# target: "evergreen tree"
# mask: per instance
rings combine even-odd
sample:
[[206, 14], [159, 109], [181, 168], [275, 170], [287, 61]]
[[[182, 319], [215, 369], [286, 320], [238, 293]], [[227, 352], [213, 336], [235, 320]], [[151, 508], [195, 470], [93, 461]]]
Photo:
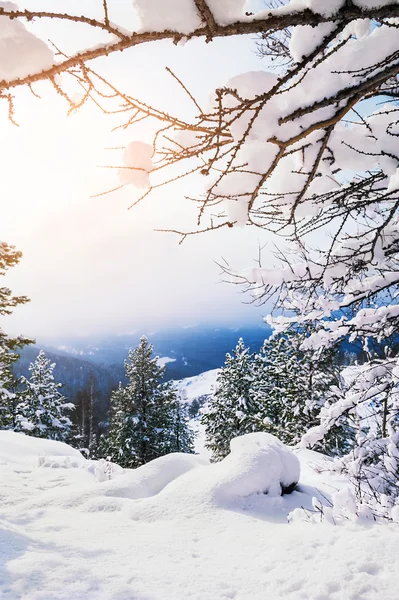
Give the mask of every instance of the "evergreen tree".
[[217, 377], [216, 390], [208, 403], [207, 409], [200, 420], [205, 425], [206, 441], [205, 445], [212, 453], [212, 458], [215, 462], [225, 457], [229, 452], [229, 445], [232, 438], [255, 431], [259, 429], [258, 409], [256, 400], [253, 391], [253, 356], [240, 337], [235, 349], [232, 354], [227, 354], [224, 366]]
[[17, 408], [17, 429], [33, 436], [66, 442], [70, 440], [72, 424], [66, 413], [73, 409], [74, 405], [66, 402], [60, 391], [62, 384], [55, 382], [53, 372], [56, 365], [46, 358], [44, 351], [40, 351], [34, 363], [31, 363], [30, 368], [31, 375], [29, 379], [22, 377], [21, 382], [25, 389], [21, 393], [21, 399]]
[[111, 395], [111, 419], [108, 440], [108, 455], [110, 459], [124, 467], [136, 467], [146, 463], [153, 459], [173, 451], [177, 450], [177, 442], [182, 443], [182, 437], [183, 421], [180, 417], [180, 412], [176, 411], [177, 393], [170, 383], [162, 384], [161, 380], [166, 368], [158, 366], [157, 357], [152, 357], [153, 349], [144, 336], [135, 350], [130, 350], [128, 358], [125, 362], [125, 370], [128, 383], [125, 388], [120, 384], [117, 390]]
[[[302, 328], [278, 335], [265, 341], [260, 353], [255, 357], [256, 373], [254, 389], [264, 430], [271, 433], [287, 444], [296, 444], [309, 429], [318, 424], [320, 411], [331, 399], [339, 385], [339, 376], [335, 350], [326, 348], [316, 351], [303, 349], [311, 330]], [[330, 454], [341, 454], [350, 443], [351, 433], [349, 428], [338, 422], [319, 445], [317, 449]]]
[[[16, 350], [27, 344], [32, 343], [32, 340], [21, 336], [14, 338], [9, 337], [0, 327], [0, 429], [14, 429], [16, 422], [16, 409], [18, 402], [18, 396], [16, 390], [18, 382], [13, 373], [12, 366], [18, 360], [19, 356]], [[17, 265], [22, 255], [15, 247], [0, 241], [0, 276], [4, 276], [9, 268]], [[14, 296], [9, 288], [5, 287], [0, 287], [0, 316], [11, 314], [14, 307], [27, 303], [29, 301], [27, 297], [23, 296]]]

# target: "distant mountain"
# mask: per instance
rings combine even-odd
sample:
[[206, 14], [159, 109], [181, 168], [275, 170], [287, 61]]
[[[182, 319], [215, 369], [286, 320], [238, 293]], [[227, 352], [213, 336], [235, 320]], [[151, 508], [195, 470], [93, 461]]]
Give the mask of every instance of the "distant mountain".
[[123, 378], [123, 362], [127, 357], [129, 349], [136, 347], [142, 334], [145, 334], [154, 347], [154, 352], [162, 358], [162, 362], [166, 365], [166, 379], [179, 379], [197, 375], [202, 372], [218, 368], [224, 364], [225, 355], [234, 348], [239, 337], [243, 337], [246, 344], [254, 351], [259, 349], [265, 339], [270, 335], [271, 331], [268, 326], [261, 324], [257, 326], [249, 326], [238, 328], [216, 328], [198, 325], [193, 327], [166, 329], [153, 332], [139, 332], [123, 335], [87, 337], [58, 340], [39, 340], [38, 345], [45, 350], [67, 357], [74, 357], [98, 365], [114, 365], [121, 378]]

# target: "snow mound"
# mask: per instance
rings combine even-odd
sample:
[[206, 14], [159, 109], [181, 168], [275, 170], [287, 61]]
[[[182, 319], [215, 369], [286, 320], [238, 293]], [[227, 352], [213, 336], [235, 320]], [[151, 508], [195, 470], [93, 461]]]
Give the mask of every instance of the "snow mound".
[[[95, 510], [93, 503], [97, 506], [99, 495], [139, 501], [131, 506], [131, 516], [135, 520], [151, 521], [185, 515], [189, 518], [204, 511], [213, 510], [217, 507], [229, 510], [240, 509], [245, 503], [247, 498], [265, 494], [271, 500], [278, 498], [285, 491], [292, 490], [299, 479], [300, 465], [297, 456], [286, 446], [272, 435], [264, 433], [251, 433], [232, 440], [231, 445], [231, 452], [223, 461], [213, 464], [195, 455], [179, 454], [171, 454], [155, 460], [135, 470], [127, 471], [124, 476], [101, 484], [101, 489], [97, 489], [96, 497], [84, 504], [83, 509], [89, 511]], [[144, 504], [140, 499], [147, 499]]]
[[299, 481], [300, 473], [300, 464], [296, 455], [274, 436], [263, 432], [249, 434], [233, 439], [230, 444], [231, 452], [218, 466], [222, 476], [220, 481], [219, 492], [231, 496], [247, 496], [262, 493], [272, 496], [279, 496], [292, 490]]
[[[48, 462], [49, 465], [52, 462], [65, 463], [65, 457], [69, 457], [75, 462], [85, 462], [84, 458], [80, 452], [64, 443], [58, 441], [38, 438], [25, 435], [24, 433], [18, 433], [6, 430], [0, 430], [0, 463], [4, 464], [11, 463], [28, 463], [36, 465], [43, 465]], [[59, 457], [57, 461], [53, 457]]]
[[140, 504], [133, 504], [130, 510], [131, 518], [136, 521], [141, 520], [149, 522], [170, 520], [176, 517], [190, 519], [205, 513], [211, 514], [217, 509], [242, 512], [249, 502], [259, 502], [273, 505], [282, 500], [281, 495], [284, 491], [292, 490], [299, 479], [300, 467], [298, 458], [292, 451], [272, 435], [264, 433], [251, 433], [232, 440], [230, 454], [220, 462], [200, 467], [178, 477], [168, 485], [157, 495]]
[[208, 464], [207, 461], [196, 455], [179, 453], [172, 453], [156, 459], [136, 469], [131, 470], [129, 469], [125, 470], [124, 476], [110, 481], [103, 485], [101, 490], [104, 495], [125, 498], [135, 499], [148, 497], [156, 495], [170, 483], [182, 475], [193, 469]]
[[[188, 472], [209, 463], [198, 456], [178, 453], [173, 453], [154, 460], [136, 469], [123, 469], [117, 465], [103, 461], [88, 461], [84, 459], [83, 464], [77, 465], [67, 460], [62, 465], [60, 461], [46, 460], [44, 466], [70, 468], [69, 478], [73, 485], [68, 489], [56, 486], [45, 490], [39, 497], [32, 499], [28, 498], [23, 509], [30, 513], [38, 509], [50, 506], [66, 509], [77, 509], [83, 513], [120, 511], [132, 501], [140, 501], [157, 495], [172, 482]], [[105, 466], [110, 467], [112, 472], [107, 469], [107, 480], [103, 475]], [[79, 467], [74, 469], [70, 467]]]

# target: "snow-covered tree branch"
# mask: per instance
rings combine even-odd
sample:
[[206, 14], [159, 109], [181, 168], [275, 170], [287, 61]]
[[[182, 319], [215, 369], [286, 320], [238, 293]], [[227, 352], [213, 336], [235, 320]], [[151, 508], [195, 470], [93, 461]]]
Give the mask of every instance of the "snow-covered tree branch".
[[[39, 1], [33, 9], [20, 9], [13, 2], [3, 1], [0, 6], [0, 15], [9, 20], [8, 24], [3, 18], [3, 29], [13, 29], [15, 33], [36, 45], [36, 50], [42, 45], [41, 41], [30, 36], [20, 24], [24, 21], [45, 20], [64, 21], [86, 26], [109, 35], [109, 40], [102, 44], [79, 50], [71, 56], [49, 65], [50, 53], [45, 56], [44, 46], [41, 58], [45, 59], [41, 65], [39, 61], [24, 77], [18, 76], [5, 79], [0, 83], [0, 90], [9, 90], [13, 88], [52, 78], [58, 74], [68, 72], [75, 67], [79, 68], [85, 62], [149, 42], [168, 39], [176, 43], [195, 38], [205, 38], [207, 42], [218, 37], [255, 34], [260, 33], [267, 36], [290, 27], [307, 26], [314, 28], [322, 24], [331, 23], [345, 25], [358, 19], [383, 19], [399, 17], [399, 7], [393, 1], [373, 2], [334, 0], [328, 3], [299, 1], [291, 2], [291, 6], [263, 10], [256, 14], [245, 12], [245, 0], [217, 2], [217, 0], [174, 0], [166, 5], [156, 0], [135, 0], [133, 4], [137, 10], [140, 18], [140, 25], [137, 31], [126, 30], [122, 24], [114, 23], [110, 20], [114, 0], [99, 0], [99, 5], [103, 5], [103, 18], [94, 18], [89, 15], [82, 15], [41, 10]], [[22, 58], [27, 51], [22, 49]]]

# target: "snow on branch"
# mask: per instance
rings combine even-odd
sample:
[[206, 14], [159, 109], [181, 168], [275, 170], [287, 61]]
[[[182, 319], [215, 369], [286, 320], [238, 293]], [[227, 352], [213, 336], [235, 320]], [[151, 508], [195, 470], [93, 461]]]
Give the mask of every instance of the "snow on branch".
[[[146, 1], [136, 0], [135, 4], [142, 16], [142, 22], [146, 26], [139, 31], [127, 31], [122, 27], [110, 22], [108, 6], [112, 4], [109, 0], [104, 5], [104, 20], [99, 20], [89, 16], [38, 10], [19, 10], [17, 6], [10, 2], [2, 2], [0, 6], [0, 15], [12, 22], [17, 19], [31, 22], [38, 19], [43, 20], [67, 21], [86, 25], [109, 34], [113, 38], [107, 43], [83, 50], [49, 67], [35, 70], [23, 77], [5, 79], [0, 82], [0, 90], [7, 90], [45, 80], [65, 72], [88, 61], [146, 43], [159, 40], [171, 40], [175, 43], [188, 39], [204, 37], [208, 42], [214, 38], [241, 35], [274, 33], [290, 27], [307, 26], [314, 28], [325, 23], [347, 23], [359, 19], [383, 19], [399, 17], [399, 6], [394, 2], [376, 2], [374, 6], [369, 4], [333, 2], [334, 10], [313, 11], [301, 2], [292, 2], [293, 7], [287, 6], [275, 9], [267, 9], [257, 14], [244, 14], [243, 10], [234, 10], [229, 14], [229, 4], [235, 4], [243, 9], [245, 2], [223, 3], [220, 8], [215, 0], [176, 0], [165, 10], [159, 0]], [[226, 12], [229, 18], [224, 24], [223, 16]], [[219, 19], [215, 18], [214, 13], [219, 13]]]

